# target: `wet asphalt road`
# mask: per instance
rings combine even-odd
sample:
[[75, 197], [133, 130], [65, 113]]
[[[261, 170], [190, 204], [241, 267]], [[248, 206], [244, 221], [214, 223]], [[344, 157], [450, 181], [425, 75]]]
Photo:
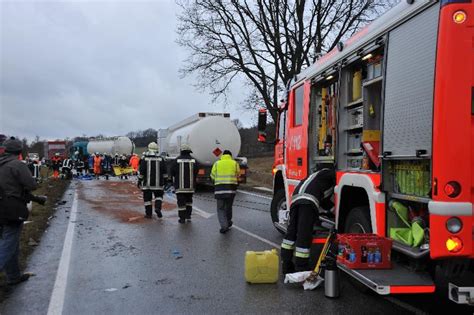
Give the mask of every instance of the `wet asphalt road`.
[[[190, 314], [261, 313], [289, 314], [308, 313], [331, 314], [406, 314], [411, 312], [375, 294], [363, 294], [346, 281], [342, 281], [341, 298], [334, 300], [325, 298], [322, 288], [312, 291], [304, 291], [299, 285], [284, 285], [281, 281], [277, 284], [249, 285], [244, 281], [244, 255], [247, 250], [263, 250], [272, 248], [271, 244], [280, 244], [282, 236], [273, 228], [268, 210], [270, 199], [239, 192], [234, 203], [234, 228], [225, 235], [220, 234], [216, 214], [215, 201], [211, 192], [202, 192], [195, 195], [195, 205], [199, 210], [194, 212], [192, 222], [184, 225], [179, 224], [173, 196], [168, 196], [164, 205], [164, 219], [143, 220], [143, 207], [140, 193], [131, 181], [74, 181], [65, 196], [66, 205], [59, 207], [50, 227], [29, 262], [28, 270], [38, 274], [19, 287], [1, 307], [1, 314], [47, 314], [49, 310], [62, 310], [63, 314]], [[58, 271], [68, 224], [75, 227], [71, 239], [70, 260], [65, 273], [63, 261]], [[71, 206], [76, 195], [77, 206], [76, 218], [71, 223]], [[63, 283], [55, 281], [58, 272], [62, 275]]]

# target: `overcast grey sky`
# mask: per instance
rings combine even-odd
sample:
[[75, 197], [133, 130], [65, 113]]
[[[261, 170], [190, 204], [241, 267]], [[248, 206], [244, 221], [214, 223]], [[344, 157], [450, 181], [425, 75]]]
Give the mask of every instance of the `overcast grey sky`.
[[221, 104], [211, 104], [211, 97], [206, 93], [200, 93], [192, 86], [194, 78], [180, 79], [178, 71], [187, 53], [175, 43], [178, 7], [173, 0], [135, 1], [0, 1], [0, 133], [33, 139], [35, 135], [48, 139], [72, 137], [84, 134], [90, 136], [101, 134], [109, 136], [122, 135], [130, 131], [149, 128], [164, 128], [198, 111], [229, 111], [232, 118], [239, 118], [245, 125], [249, 125], [256, 113], [245, 113], [238, 107], [243, 97], [236, 90], [227, 109]]

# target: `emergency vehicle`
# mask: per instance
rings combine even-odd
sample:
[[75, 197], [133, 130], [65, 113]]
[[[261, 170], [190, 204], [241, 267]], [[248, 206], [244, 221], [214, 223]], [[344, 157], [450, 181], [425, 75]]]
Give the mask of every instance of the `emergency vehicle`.
[[[339, 233], [372, 233], [393, 239], [392, 256], [393, 268], [388, 270], [352, 270], [340, 265], [341, 269], [379, 294], [431, 293], [440, 288], [455, 302], [474, 304], [474, 222], [473, 217], [474, 183], [474, 4], [472, 0], [419, 1], [407, 0], [400, 3], [318, 60], [293, 78], [278, 113], [273, 174], [274, 178], [271, 217], [276, 228], [282, 232], [286, 229], [292, 193], [298, 183], [321, 165], [333, 164], [337, 171], [334, 208], [321, 215], [323, 222], [335, 224]], [[266, 110], [259, 110], [259, 141], [265, 141]]]

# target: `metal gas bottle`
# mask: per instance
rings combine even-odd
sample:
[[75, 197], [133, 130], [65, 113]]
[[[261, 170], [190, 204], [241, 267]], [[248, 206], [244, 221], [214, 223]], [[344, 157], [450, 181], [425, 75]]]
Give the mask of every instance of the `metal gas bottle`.
[[335, 298], [339, 297], [339, 272], [335, 259], [328, 257], [326, 263], [325, 273], [324, 276], [325, 296], [331, 298]]
[[253, 251], [247, 251], [245, 257], [245, 278], [247, 282], [252, 283], [274, 283], [278, 281], [279, 273], [279, 257], [277, 251], [273, 249], [259, 252]]

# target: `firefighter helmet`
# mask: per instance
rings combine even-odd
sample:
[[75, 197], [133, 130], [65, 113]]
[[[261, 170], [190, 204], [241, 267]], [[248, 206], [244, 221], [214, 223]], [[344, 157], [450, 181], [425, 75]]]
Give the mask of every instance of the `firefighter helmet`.
[[180, 148], [181, 151], [190, 151], [192, 153], [191, 147], [187, 144], [182, 144]]
[[158, 146], [156, 142], [152, 142], [148, 144], [148, 150], [151, 151], [156, 151], [154, 152], [158, 151]]

